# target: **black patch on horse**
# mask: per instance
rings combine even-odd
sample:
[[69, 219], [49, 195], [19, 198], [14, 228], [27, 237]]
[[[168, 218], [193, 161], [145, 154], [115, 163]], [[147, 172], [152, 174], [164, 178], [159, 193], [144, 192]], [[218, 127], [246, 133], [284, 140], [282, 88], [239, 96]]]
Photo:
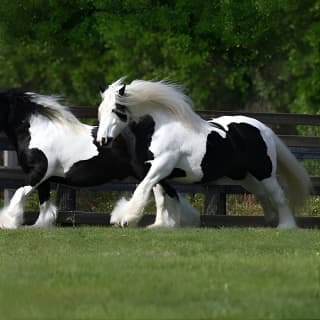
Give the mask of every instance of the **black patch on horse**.
[[30, 95], [19, 89], [10, 89], [5, 91], [0, 91], [0, 102], [2, 110], [2, 117], [6, 116], [8, 118], [0, 120], [3, 125], [3, 129], [16, 150], [19, 163], [26, 176], [26, 184], [33, 186], [38, 184], [46, 173], [48, 166], [48, 161], [44, 153], [40, 150], [36, 148], [29, 149], [29, 146], [31, 138], [29, 130], [30, 126], [30, 116], [33, 114], [42, 114], [47, 116], [46, 108], [30, 101]]
[[120, 110], [114, 109], [113, 108], [112, 112], [115, 113], [122, 122], [127, 122], [128, 118], [126, 114], [119, 111]]
[[[128, 150], [127, 145], [123, 137], [120, 135], [114, 140], [112, 148], [104, 147], [103, 146], [98, 148], [98, 155], [87, 160], [83, 160], [75, 163], [66, 174], [65, 178], [56, 177], [51, 179], [51, 181], [64, 183], [65, 184], [76, 186], [90, 186], [102, 184], [114, 180], [122, 180], [131, 176], [137, 178], [137, 173], [136, 175], [134, 169], [130, 161], [131, 157]], [[98, 147], [96, 142], [97, 128], [96, 126], [92, 131], [92, 135], [94, 139], [94, 143]]]
[[218, 179], [222, 177], [228, 177], [235, 180], [239, 180], [244, 179], [247, 173], [251, 174], [260, 181], [271, 176], [272, 168], [272, 163], [267, 153], [267, 147], [258, 129], [251, 125], [244, 123], [230, 123], [225, 138], [221, 137], [217, 132], [213, 131], [207, 136], [206, 153], [201, 163], [201, 167], [204, 175], [201, 182], [207, 182]]
[[[154, 159], [154, 155], [149, 149], [150, 147], [155, 128], [155, 122], [151, 116], [144, 116], [139, 122], [130, 124], [130, 128], [135, 137], [136, 141], [137, 141], [136, 146], [136, 155], [138, 162], [144, 163]], [[145, 163], [145, 169], [146, 171], [144, 175], [147, 173], [151, 166], [149, 163]]]
[[186, 172], [183, 170], [179, 168], [174, 168], [170, 175], [169, 174], [168, 179], [172, 179], [177, 178], [186, 177]]
[[34, 186], [38, 184], [44, 176], [47, 171], [48, 165], [48, 161], [44, 153], [40, 150], [36, 148], [30, 149], [28, 148], [28, 144], [24, 148], [17, 151], [18, 159], [20, 165], [23, 170], [27, 175], [27, 179], [26, 184], [29, 185]]
[[20, 124], [29, 123], [30, 116], [34, 114], [39, 114], [52, 120], [57, 119], [59, 112], [53, 109], [42, 106], [32, 100], [38, 96], [32, 93], [27, 93], [21, 89], [10, 89], [5, 91], [0, 92], [1, 108], [3, 103], [8, 109], [8, 117], [6, 122], [8, 127], [3, 129], [9, 129], [13, 127], [19, 126]]

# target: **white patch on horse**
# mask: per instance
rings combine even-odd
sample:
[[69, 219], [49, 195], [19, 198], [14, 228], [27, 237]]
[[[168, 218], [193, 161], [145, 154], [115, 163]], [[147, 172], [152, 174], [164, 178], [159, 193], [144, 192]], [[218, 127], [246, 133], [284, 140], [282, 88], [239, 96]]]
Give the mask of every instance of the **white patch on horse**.
[[[38, 148], [46, 154], [49, 162], [48, 167], [60, 168], [59, 172], [57, 172], [57, 175], [62, 176], [68, 171], [73, 164], [79, 161], [86, 160], [98, 155], [98, 151], [93, 142], [94, 139], [91, 134], [92, 127], [79, 123], [75, 124], [78, 130], [74, 130], [74, 126], [65, 125], [65, 123], [49, 119], [44, 116], [37, 114], [30, 117], [30, 126], [29, 130], [31, 138], [29, 149]], [[85, 144], [86, 148], [82, 148]]]
[[[149, 149], [153, 154], [155, 158], [166, 152], [177, 154], [177, 150], [179, 150], [175, 165], [173, 166], [183, 170], [187, 173], [186, 177], [176, 178], [173, 180], [180, 182], [190, 183], [202, 180], [203, 174], [201, 167], [201, 162], [206, 152], [206, 144], [198, 144], [198, 139], [205, 139], [210, 132], [207, 130], [203, 130], [198, 132], [197, 136], [193, 135], [190, 135], [190, 128], [183, 126], [179, 121], [173, 125], [169, 117], [167, 118], [162, 118], [161, 121], [156, 121], [155, 133], [152, 137], [151, 144]], [[173, 139], [169, 138], [171, 137], [176, 137]], [[184, 138], [188, 136], [188, 140]], [[164, 138], [168, 136], [168, 139]], [[167, 165], [169, 165], [168, 161]]]

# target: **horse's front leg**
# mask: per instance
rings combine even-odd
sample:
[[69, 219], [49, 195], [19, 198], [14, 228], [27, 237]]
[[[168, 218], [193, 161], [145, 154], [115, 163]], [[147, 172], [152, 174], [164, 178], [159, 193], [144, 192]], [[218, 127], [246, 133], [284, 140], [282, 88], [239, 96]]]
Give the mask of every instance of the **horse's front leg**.
[[23, 162], [28, 169], [26, 180], [26, 185], [17, 189], [10, 201], [9, 205], [0, 211], [0, 228], [7, 228], [13, 229], [19, 227], [23, 222], [23, 214], [25, 201], [27, 197], [31, 194], [33, 190], [37, 188], [42, 182], [46, 180], [49, 175], [48, 170], [49, 165], [47, 159], [44, 154], [40, 151], [36, 149], [32, 149], [25, 153], [23, 158]]
[[132, 197], [129, 201], [124, 198], [120, 199], [116, 205], [111, 215], [110, 223], [122, 226], [128, 225], [129, 226], [135, 226], [138, 222], [143, 214], [144, 209], [148, 201], [151, 192], [153, 187], [160, 181], [168, 176], [172, 171], [176, 162], [177, 158], [168, 153], [157, 158], [151, 162], [151, 167], [145, 177], [135, 190]]
[[38, 186], [37, 191], [38, 189], [39, 204], [40, 210], [38, 218], [34, 224], [30, 227], [39, 228], [45, 228], [52, 227], [55, 223], [57, 216], [57, 209], [53, 202], [50, 201], [50, 181], [46, 180]]
[[23, 222], [23, 217], [24, 207], [25, 201], [27, 197], [34, 189], [31, 185], [27, 185], [17, 189], [10, 201], [9, 205], [3, 208], [0, 212], [0, 228], [7, 229], [14, 229], [20, 226]]
[[180, 219], [179, 200], [178, 195], [172, 187], [174, 193], [169, 196], [163, 187], [159, 183], [153, 187], [154, 199], [155, 197], [156, 211], [155, 222], [147, 227], [152, 228], [171, 228], [180, 226]]

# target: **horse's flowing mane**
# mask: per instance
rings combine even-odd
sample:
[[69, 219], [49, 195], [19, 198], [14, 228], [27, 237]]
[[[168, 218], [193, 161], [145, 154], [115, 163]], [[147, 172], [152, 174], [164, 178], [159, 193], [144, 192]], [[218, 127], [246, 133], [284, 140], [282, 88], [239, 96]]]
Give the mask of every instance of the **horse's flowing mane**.
[[[164, 80], [160, 81], [154, 81], [134, 80], [132, 83], [126, 86], [125, 92], [124, 96], [117, 95], [118, 102], [127, 106], [133, 112], [133, 117], [142, 113], [154, 110], [154, 111], [171, 113], [176, 118], [187, 126], [199, 129], [207, 126], [206, 122], [194, 112], [192, 102], [188, 96], [184, 94], [182, 87], [176, 84]], [[117, 86], [122, 84], [122, 78], [116, 82]]]
[[38, 94], [31, 92], [26, 93], [29, 97], [31, 102], [35, 103], [44, 108], [38, 113], [45, 116], [51, 120], [56, 121], [64, 125], [72, 128], [77, 130], [81, 130], [84, 126], [71, 112], [68, 107], [65, 106], [60, 103], [61, 99], [61, 96], [55, 95], [50, 95], [50, 96]]

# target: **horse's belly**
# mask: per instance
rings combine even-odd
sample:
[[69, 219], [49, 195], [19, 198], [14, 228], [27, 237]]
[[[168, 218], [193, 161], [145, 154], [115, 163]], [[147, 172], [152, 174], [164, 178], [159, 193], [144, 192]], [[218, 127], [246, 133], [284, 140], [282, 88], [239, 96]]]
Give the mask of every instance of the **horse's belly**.
[[202, 179], [200, 179], [196, 176], [187, 175], [186, 177], [175, 177], [171, 179], [175, 181], [175, 182], [189, 184], [195, 183], [200, 181]]

